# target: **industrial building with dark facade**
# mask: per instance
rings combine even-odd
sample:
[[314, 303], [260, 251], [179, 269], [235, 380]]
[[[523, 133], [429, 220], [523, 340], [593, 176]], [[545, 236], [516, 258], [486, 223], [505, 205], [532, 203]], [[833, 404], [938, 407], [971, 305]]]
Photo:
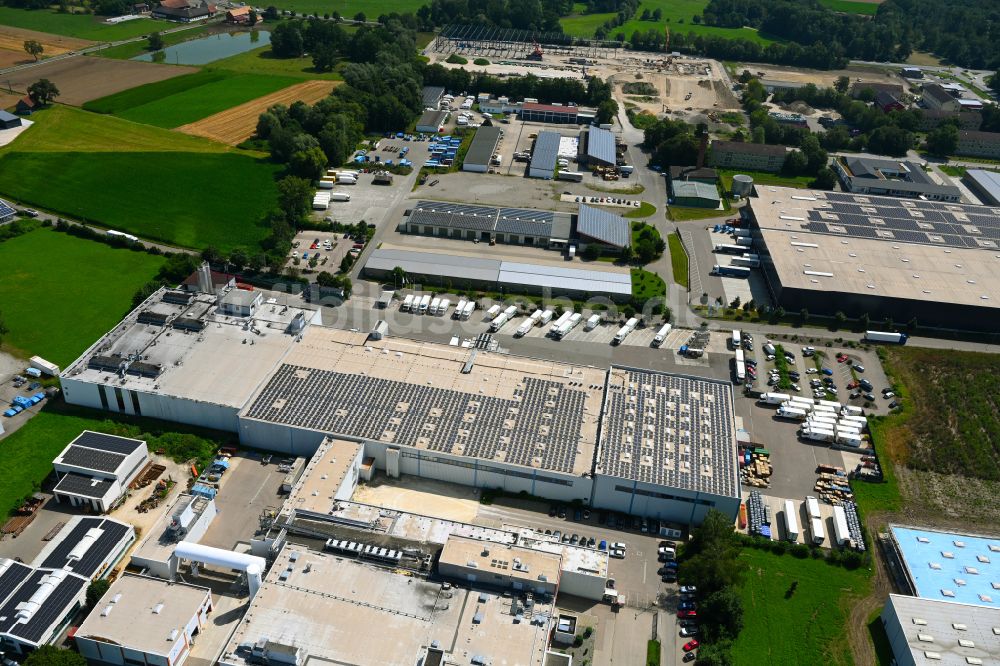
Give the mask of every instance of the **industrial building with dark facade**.
[[849, 317], [869, 316], [874, 322], [889, 318], [902, 324], [915, 319], [920, 326], [995, 332], [1000, 309], [1000, 288], [995, 278], [1000, 265], [1000, 208], [832, 192], [815, 192], [768, 186], [759, 198], [752, 198], [741, 213], [751, 232], [754, 252], [761, 256], [763, 272], [773, 301], [789, 311], [807, 310], [814, 314], [831, 315], [841, 311]]

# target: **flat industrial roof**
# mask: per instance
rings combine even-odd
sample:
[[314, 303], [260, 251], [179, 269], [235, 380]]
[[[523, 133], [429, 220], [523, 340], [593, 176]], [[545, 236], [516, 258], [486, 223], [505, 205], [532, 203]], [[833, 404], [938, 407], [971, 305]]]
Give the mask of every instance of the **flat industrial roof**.
[[449, 113], [445, 111], [431, 110], [426, 110], [421, 116], [416, 125], [418, 127], [424, 126], [429, 127], [433, 126], [436, 132]]
[[67, 473], [60, 480], [54, 488], [53, 493], [70, 494], [88, 498], [103, 498], [112, 487], [113, 481], [106, 479], [101, 479], [75, 473]]
[[891, 525], [890, 531], [902, 557], [907, 576], [919, 597], [936, 600], [953, 601], [996, 609], [1000, 609], [1000, 537], [989, 537]]
[[333, 494], [345, 479], [362, 446], [359, 442], [335, 438], [327, 438], [308, 462], [285, 504], [289, 508], [325, 514], [331, 511], [334, 501]]
[[79, 627], [76, 633], [77, 637], [115, 644], [125, 648], [160, 655], [168, 655], [175, 645], [175, 631], [182, 633], [184, 629], [210, 599], [210, 588], [126, 573], [112, 584], [99, 603]]
[[613, 246], [622, 248], [631, 244], [631, 226], [628, 220], [618, 215], [602, 209], [586, 205], [579, 205], [577, 228], [578, 233]]
[[589, 268], [585, 269], [569, 268], [540, 264], [502, 261], [498, 279], [503, 284], [550, 288], [554, 291], [570, 286], [574, 291], [584, 291], [593, 294], [609, 294], [626, 296], [632, 294], [631, 274], [621, 271], [611, 271]]
[[592, 127], [588, 130], [587, 149], [588, 158], [597, 160], [612, 165], [616, 165], [615, 138], [611, 131], [597, 127]]
[[570, 213], [511, 207], [496, 207], [424, 200], [416, 202], [410, 210], [408, 224], [453, 229], [514, 234], [539, 238], [568, 238], [571, 226], [571, 217]]
[[[250, 663], [236, 652], [241, 643], [255, 644], [260, 639], [301, 650], [305, 656], [328, 663], [412, 666], [425, 648], [434, 644], [460, 663], [505, 664], [509, 666], [539, 666], [545, 650], [552, 607], [536, 599], [533, 617], [516, 618], [511, 612], [512, 599], [491, 593], [481, 593], [458, 586], [446, 591], [442, 585], [419, 576], [410, 576], [348, 558], [287, 546], [280, 552], [264, 583], [224, 649], [220, 663], [240, 666]], [[364, 639], [377, 631], [377, 640]], [[472, 662], [473, 657], [483, 657], [485, 661]]]
[[[243, 411], [242, 418], [263, 420], [343, 436], [402, 445], [577, 476], [590, 471], [596, 441], [604, 372], [598, 369], [479, 351], [468, 374], [463, 371], [473, 351], [446, 345], [393, 338], [366, 342], [366, 335], [311, 326], [289, 356]], [[364, 409], [359, 408], [358, 397], [364, 396]]]
[[748, 204], [782, 287], [934, 301], [994, 308], [1000, 306], [1000, 284], [994, 278], [1000, 266], [1000, 208], [846, 193], [811, 191], [758, 185], [758, 198], [750, 198]]
[[550, 131], [541, 131], [536, 137], [531, 158], [530, 169], [554, 170], [556, 165], [561, 137], [558, 132]]
[[648, 370], [612, 366], [609, 372], [597, 465], [597, 473], [653, 484], [729, 497], [740, 496], [732, 389], [730, 382], [664, 373]]
[[[239, 408], [294, 343], [295, 336], [288, 331], [293, 320], [299, 316], [310, 322], [315, 311], [285, 305], [289, 295], [263, 291], [264, 301], [251, 319], [258, 335], [246, 329], [246, 318], [221, 315], [215, 306], [215, 295], [198, 294], [187, 304], [170, 302], [168, 290], [160, 289], [125, 317], [122, 322], [96, 342], [61, 374], [64, 379], [100, 384], [113, 382], [115, 388], [152, 394], [178, 397]], [[124, 365], [137, 353], [143, 356], [143, 364], [157, 368], [152, 374], [139, 375], [126, 372], [123, 377], [115, 370], [94, 362], [94, 358], [116, 358]], [[165, 325], [144, 322], [143, 313], [152, 309], [167, 316]], [[189, 324], [196, 325], [196, 330], [178, 328]]]
[[966, 178], [972, 181], [982, 189], [991, 200], [982, 202], [988, 205], [1000, 205], [1000, 173], [981, 169], [969, 169], [966, 173]]
[[[894, 611], [899, 623], [899, 631], [905, 638], [913, 663], [921, 665], [964, 666], [971, 664], [1000, 664], [1000, 609], [990, 609], [948, 601], [929, 600], [890, 593], [887, 603]], [[895, 627], [890, 627], [890, 642], [895, 646], [901, 642], [896, 639]]]
[[134, 559], [157, 562], [165, 562], [170, 559], [178, 543], [179, 535], [170, 533], [168, 529], [175, 515], [190, 505], [195, 516], [194, 521], [200, 519], [212, 500], [202, 496], [181, 493], [165, 511], [163, 511], [153, 526], [146, 531], [143, 539], [130, 555]]
[[479, 281], [494, 282], [498, 279], [501, 261], [493, 259], [485, 259], [461, 255], [398, 249], [383, 246], [374, 250], [366, 261], [365, 270], [391, 271], [397, 266], [402, 267], [410, 276], [447, 276]]
[[538, 582], [548, 583], [558, 587], [561, 568], [561, 555], [508, 544], [494, 544], [478, 540], [452, 536], [445, 543], [439, 557], [439, 563], [466, 568], [474, 568], [482, 572], [483, 580], [487, 581], [495, 574], [509, 579], [515, 584], [520, 583], [530, 588]]
[[955, 185], [938, 183], [928, 176], [916, 162], [901, 160], [893, 160], [853, 156], [836, 158], [852, 178], [852, 183], [862, 186], [882, 188], [890, 191], [917, 195], [924, 194], [945, 194], [957, 197], [962, 193]]
[[134, 537], [134, 531], [130, 525], [109, 518], [76, 516], [70, 519], [53, 540], [46, 545], [33, 562], [33, 566], [44, 569], [64, 569], [89, 579], [99, 573], [115, 555], [121, 553]]
[[497, 127], [486, 126], [478, 128], [465, 157], [465, 164], [475, 164], [488, 166], [492, 157], [496, 152], [502, 130]]

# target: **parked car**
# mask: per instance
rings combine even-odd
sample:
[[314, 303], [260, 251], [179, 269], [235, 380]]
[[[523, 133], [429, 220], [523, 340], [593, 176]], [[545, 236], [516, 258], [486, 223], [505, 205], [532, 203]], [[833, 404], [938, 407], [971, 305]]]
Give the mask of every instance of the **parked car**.
[[700, 644], [697, 639], [693, 639], [685, 644], [682, 649], [686, 652], [689, 652], [698, 648]]
[[555, 517], [557, 513], [557, 509], [555, 505], [551, 505], [553, 506], [550, 506], [548, 515], [551, 517]]
[[865, 372], [865, 367], [862, 365], [858, 364], [854, 364], [854, 368], [857, 372], [861, 372], [861, 373]]
[[886, 399], [890, 399], [894, 397], [895, 397], [895, 393], [891, 391], [890, 391], [883, 393], [883, 398]]
[[693, 594], [697, 592], [697, 586], [681, 586], [679, 590], [681, 594]]
[[870, 402], [874, 402], [876, 398], [875, 398], [874, 394], [868, 392], [864, 394], [864, 398]]
[[893, 400], [888, 406], [889, 409], [894, 409], [902, 405], [898, 400]]
[[684, 626], [686, 627], [681, 627], [680, 632], [680, 636], [685, 637], [692, 637], [698, 635], [698, 631], [697, 627], [688, 627]]
[[661, 575], [661, 581], [665, 583], [675, 583], [677, 579], [676, 572], [668, 572]]
[[684, 654], [684, 655], [681, 661], [685, 663], [693, 661], [697, 658], [696, 652], [689, 652]]
[[679, 604], [678, 608], [681, 610], [696, 610], [697, 606], [693, 601], [684, 601]]

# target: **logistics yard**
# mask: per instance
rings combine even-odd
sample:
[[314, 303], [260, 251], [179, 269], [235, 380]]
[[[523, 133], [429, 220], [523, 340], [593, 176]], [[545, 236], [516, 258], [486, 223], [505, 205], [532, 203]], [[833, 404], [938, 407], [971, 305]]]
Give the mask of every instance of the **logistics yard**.
[[[903, 663], [932, 649], [974, 665], [999, 657], [972, 618], [996, 610], [989, 563], [997, 550], [994, 358], [949, 348], [990, 350], [997, 211], [913, 150], [904, 161], [855, 153], [878, 144], [874, 131], [844, 133], [852, 154], [809, 153], [809, 174], [794, 171], [794, 155], [850, 116], [767, 97], [802, 85], [889, 84], [912, 90], [912, 70], [860, 64], [829, 71], [715, 60], [691, 44], [654, 53], [627, 44], [464, 24], [460, 8], [440, 5], [409, 23], [374, 17], [410, 3], [364, 4], [366, 16], [328, 21], [314, 2], [291, 0], [277, 9], [319, 12], [312, 20], [267, 14], [264, 33], [247, 34], [248, 8], [226, 7], [190, 31], [166, 33], [166, 55], [146, 55], [162, 22], [0, 9], [15, 25], [50, 26], [77, 39], [46, 37], [43, 61], [8, 73], [19, 91], [46, 75], [61, 89], [54, 105], [14, 96], [17, 115], [0, 115], [11, 141], [1, 149], [0, 241], [0, 326], [0, 436], [11, 477], [0, 491], [0, 506], [12, 511], [0, 537], [0, 638], [7, 666], [48, 642], [95, 662], [243, 666], [305, 663], [514, 665], [736, 663]], [[585, 14], [581, 4], [558, 20], [574, 35], [613, 30], [683, 32], [772, 42], [771, 34], [693, 22], [707, 3], [645, 1], [650, 17]], [[44, 59], [101, 39], [136, 36], [103, 54]], [[124, 58], [181, 62], [209, 34], [220, 52], [187, 67]], [[972, 108], [971, 92], [949, 87], [939, 104]], [[20, 29], [2, 29], [0, 55], [19, 50]], [[927, 102], [908, 99], [874, 103], [884, 114]], [[798, 63], [791, 41], [774, 39], [773, 53]], [[766, 91], [756, 113], [744, 68]], [[110, 581], [105, 597], [85, 603], [88, 584]], [[424, 43], [425, 64], [397, 46]], [[87, 225], [69, 235], [57, 214]], [[816, 189], [829, 164], [832, 190]]]

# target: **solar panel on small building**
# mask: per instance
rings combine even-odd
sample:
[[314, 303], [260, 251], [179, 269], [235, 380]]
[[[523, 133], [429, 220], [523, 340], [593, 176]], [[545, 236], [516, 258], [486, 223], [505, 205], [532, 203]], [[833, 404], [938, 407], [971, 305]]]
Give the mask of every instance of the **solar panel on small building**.
[[611, 131], [593, 126], [589, 131], [587, 145], [587, 151], [588, 159], [592, 161], [598, 161], [611, 166], [616, 165], [615, 139]]
[[606, 244], [621, 248], [630, 245], [630, 226], [627, 220], [619, 216], [604, 210], [590, 206], [581, 205], [578, 212], [577, 230], [579, 234]]

